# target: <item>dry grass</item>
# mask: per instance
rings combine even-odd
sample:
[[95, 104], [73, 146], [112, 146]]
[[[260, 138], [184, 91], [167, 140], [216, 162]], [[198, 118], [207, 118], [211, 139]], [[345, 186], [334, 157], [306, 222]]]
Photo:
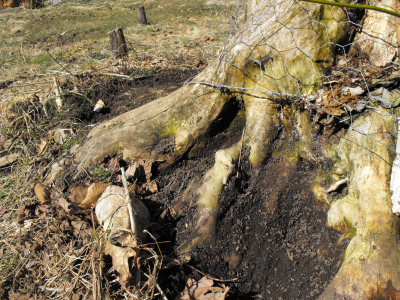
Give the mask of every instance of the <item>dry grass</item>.
[[[108, 66], [112, 55], [109, 46], [108, 34], [112, 30], [119, 27], [123, 28], [129, 45], [131, 58], [140, 59], [147, 57], [152, 57], [161, 59], [170, 58], [187, 60], [191, 58], [207, 60], [218, 49], [218, 43], [210, 42], [209, 38], [222, 34], [230, 21], [223, 10], [214, 5], [208, 5], [203, 1], [190, 0], [186, 1], [173, 0], [169, 1], [137, 1], [121, 0], [117, 2], [112, 2], [101, 0], [76, 2], [71, 0], [60, 4], [34, 10], [19, 8], [0, 11], [1, 22], [0, 27], [1, 52], [0, 57], [0, 75], [3, 80], [14, 80], [18, 78], [45, 75], [54, 70], [60, 70], [60, 66], [52, 59], [49, 53], [62, 65], [72, 72], [78, 72], [92, 68]], [[151, 24], [146, 26], [137, 24], [136, 17], [136, 8], [145, 4], [148, 19]]]

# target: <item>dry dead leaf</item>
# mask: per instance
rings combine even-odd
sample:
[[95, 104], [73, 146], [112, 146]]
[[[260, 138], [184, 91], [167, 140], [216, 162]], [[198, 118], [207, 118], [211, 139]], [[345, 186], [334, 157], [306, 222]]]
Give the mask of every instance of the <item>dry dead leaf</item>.
[[146, 160], [140, 160], [138, 163], [139, 165], [143, 167], [147, 182], [150, 182], [152, 175], [152, 166], [154, 162], [154, 160], [148, 159]]
[[25, 294], [15, 293], [11, 291], [10, 291], [8, 295], [8, 299], [11, 300], [30, 300], [34, 298], [30, 298], [29, 295]]
[[148, 189], [150, 193], [156, 193], [158, 191], [158, 187], [156, 182], [157, 181], [153, 180], [149, 182], [148, 185]]
[[86, 223], [83, 221], [71, 221], [71, 224], [74, 229], [74, 233], [73, 233], [75, 237], [83, 236], [85, 234], [81, 230], [86, 228]]
[[54, 131], [53, 136], [54, 141], [59, 144], [62, 145], [66, 142], [68, 141], [69, 137], [73, 135], [74, 133], [72, 129], [69, 129], [59, 128]]
[[41, 204], [43, 204], [49, 199], [51, 194], [50, 190], [45, 188], [41, 183], [37, 183], [35, 186], [34, 191], [37, 198]]
[[38, 146], [38, 155], [40, 155], [44, 153], [48, 146], [48, 141], [46, 139], [42, 138], [40, 138], [40, 144]]
[[63, 208], [65, 212], [69, 213], [71, 209], [70, 208], [70, 204], [66, 199], [61, 197], [62, 198], [58, 198], [58, 204]]
[[136, 251], [129, 247], [124, 248], [113, 245], [110, 241], [106, 240], [105, 247], [104, 251], [106, 255], [110, 255], [112, 258], [112, 263], [113, 267], [119, 274], [121, 283], [124, 285], [128, 284], [131, 277], [130, 269], [129, 264], [129, 259], [132, 257], [136, 257]]
[[93, 184], [89, 186], [86, 197], [83, 200], [79, 206], [84, 209], [90, 209], [95, 206], [98, 200], [103, 193], [107, 187], [111, 185], [111, 183], [93, 183]]
[[129, 166], [126, 171], [125, 174], [126, 178], [128, 179], [135, 176], [135, 174], [137, 169], [137, 165], [135, 162], [133, 165], [129, 165]]
[[201, 280], [197, 281], [193, 279], [189, 278], [184, 291], [183, 291], [178, 299], [183, 300], [194, 300], [192, 299], [201, 300], [224, 300], [226, 295], [229, 290], [229, 287], [213, 287], [214, 281], [204, 276]]
[[25, 204], [24, 204], [19, 207], [17, 213], [17, 222], [19, 223], [23, 223], [27, 217], [34, 214], [34, 211], [37, 205], [37, 202], [33, 202]]
[[69, 198], [70, 201], [75, 202], [73, 203], [81, 204], [82, 202], [85, 198], [87, 194], [89, 186], [87, 185], [81, 185], [75, 184], [73, 188], [71, 190], [71, 194]]
[[58, 162], [54, 163], [51, 167], [50, 173], [47, 176], [43, 184], [46, 185], [50, 185], [54, 181], [60, 177], [65, 165], [66, 161], [67, 160], [63, 159]]
[[17, 222], [19, 223], [23, 223], [25, 219], [25, 211], [26, 207], [27, 206], [23, 205], [19, 207], [17, 213]]
[[120, 171], [120, 166], [118, 160], [116, 158], [112, 157], [109, 162], [108, 164], [108, 168], [112, 174], [113, 173]]
[[12, 154], [14, 153], [4, 156], [0, 157], [0, 167], [2, 167], [13, 163], [18, 160], [19, 156], [18, 154]]

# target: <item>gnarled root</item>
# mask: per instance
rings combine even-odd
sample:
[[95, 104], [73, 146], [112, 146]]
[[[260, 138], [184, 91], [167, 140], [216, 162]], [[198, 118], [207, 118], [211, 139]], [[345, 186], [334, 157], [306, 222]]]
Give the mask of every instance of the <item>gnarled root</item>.
[[400, 256], [398, 230], [398, 220], [392, 213], [389, 187], [391, 163], [391, 159], [388, 148], [392, 146], [390, 136], [393, 122], [392, 117], [379, 113], [374, 112], [361, 117], [354, 123], [354, 128], [347, 133], [338, 146], [339, 157], [341, 162], [337, 169], [350, 175], [348, 195], [336, 201], [332, 205], [328, 214], [328, 225], [345, 233], [352, 232], [353, 237], [347, 247], [341, 268], [320, 299], [372, 299], [383, 298], [398, 299], [400, 295]]

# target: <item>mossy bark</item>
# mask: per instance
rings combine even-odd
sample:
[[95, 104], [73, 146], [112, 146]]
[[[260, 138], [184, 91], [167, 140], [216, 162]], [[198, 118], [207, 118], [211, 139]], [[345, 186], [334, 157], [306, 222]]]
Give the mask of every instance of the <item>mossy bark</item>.
[[398, 220], [391, 210], [391, 197], [389, 189], [389, 185], [393, 155], [390, 151], [393, 147], [394, 139], [392, 135], [394, 124], [392, 116], [388, 114], [377, 112], [369, 112], [355, 121], [352, 128], [341, 141], [337, 147], [339, 160], [333, 172], [349, 177], [348, 194], [342, 198], [333, 202], [328, 213], [328, 225], [352, 237], [346, 250], [342, 265], [339, 271], [320, 299], [375, 299], [379, 298], [396, 299], [400, 298], [400, 254], [398, 228]]

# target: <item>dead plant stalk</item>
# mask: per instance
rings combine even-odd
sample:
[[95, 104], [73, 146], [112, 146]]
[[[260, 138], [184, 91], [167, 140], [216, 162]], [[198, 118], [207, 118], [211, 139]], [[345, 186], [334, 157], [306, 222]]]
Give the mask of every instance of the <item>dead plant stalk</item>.
[[[124, 168], [122, 166], [121, 170], [122, 178], [123, 185], [125, 190], [126, 196], [125, 198], [128, 209], [129, 216], [130, 220], [131, 230], [135, 238], [135, 235], [137, 228], [135, 221], [133, 217], [133, 209], [131, 201], [129, 194], [129, 191], [126, 177]], [[136, 165], [134, 165], [134, 170], [136, 167]]]

